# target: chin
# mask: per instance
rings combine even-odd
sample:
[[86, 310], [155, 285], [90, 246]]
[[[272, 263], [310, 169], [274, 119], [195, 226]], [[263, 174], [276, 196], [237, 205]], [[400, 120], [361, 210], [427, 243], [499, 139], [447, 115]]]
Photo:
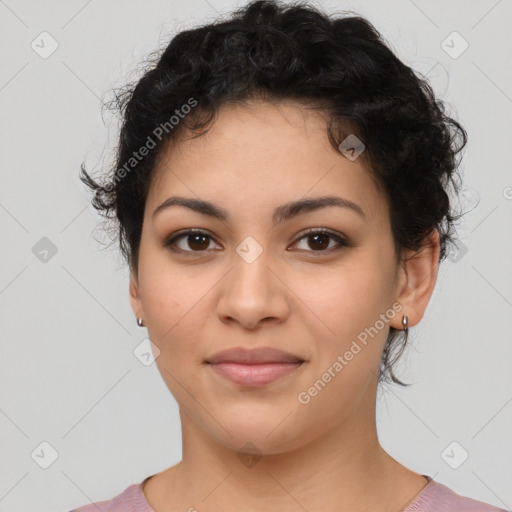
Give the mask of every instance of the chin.
[[[296, 430], [297, 426], [296, 422], [289, 423], [290, 417], [283, 421], [286, 415], [267, 415], [260, 416], [257, 420], [251, 420], [246, 417], [239, 415], [239, 421], [234, 422], [232, 417], [224, 420], [218, 418], [220, 424], [224, 426], [225, 430], [216, 424], [215, 431], [211, 433], [219, 443], [235, 451], [256, 455], [270, 455], [284, 453], [299, 447], [301, 443], [300, 439], [304, 437]], [[295, 430], [289, 429], [292, 424]]]

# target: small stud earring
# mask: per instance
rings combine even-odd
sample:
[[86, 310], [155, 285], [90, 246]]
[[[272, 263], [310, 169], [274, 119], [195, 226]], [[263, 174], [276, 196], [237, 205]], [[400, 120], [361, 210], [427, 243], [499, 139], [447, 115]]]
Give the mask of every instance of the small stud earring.
[[137, 323], [139, 327], [143, 327], [144, 325], [141, 317], [140, 316], [137, 320]]
[[407, 335], [408, 329], [408, 320], [407, 315], [404, 314], [402, 318], [402, 321], [403, 329]]

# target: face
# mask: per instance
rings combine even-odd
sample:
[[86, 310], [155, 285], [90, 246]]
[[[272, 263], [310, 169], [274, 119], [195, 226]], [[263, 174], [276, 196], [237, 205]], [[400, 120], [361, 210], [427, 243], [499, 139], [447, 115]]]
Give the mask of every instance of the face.
[[[328, 143], [325, 118], [292, 102], [262, 103], [224, 107], [207, 135], [170, 144], [162, 155], [146, 201], [137, 277], [132, 274], [130, 290], [133, 310], [144, 319], [150, 338], [159, 351], [156, 363], [163, 378], [178, 403], [183, 419], [222, 445], [237, 449], [251, 441], [263, 454], [279, 453], [299, 447], [326, 433], [328, 429], [361, 428], [361, 416], [374, 413], [373, 395], [380, 361], [390, 325], [401, 329], [401, 305], [397, 303], [399, 283], [387, 202], [363, 166], [362, 159], [349, 160]], [[235, 347], [270, 347], [290, 353], [305, 361], [273, 381], [251, 387], [226, 379], [207, 362], [215, 353]], [[180, 205], [157, 208], [171, 196], [211, 202], [226, 215], [223, 219]], [[282, 210], [284, 204], [330, 196], [355, 204], [354, 208], [339, 206]], [[187, 233], [191, 228], [201, 233]]]

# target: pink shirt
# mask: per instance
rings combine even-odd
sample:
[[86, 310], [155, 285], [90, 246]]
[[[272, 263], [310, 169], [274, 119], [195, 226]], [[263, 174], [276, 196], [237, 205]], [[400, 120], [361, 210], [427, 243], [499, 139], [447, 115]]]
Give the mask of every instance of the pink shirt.
[[[507, 511], [468, 497], [460, 496], [446, 486], [433, 480], [430, 476], [424, 475], [428, 480], [428, 484], [400, 512], [507, 512]], [[110, 500], [102, 501], [79, 507], [68, 512], [155, 512], [146, 499], [142, 489], [143, 483], [151, 477], [147, 477], [140, 483], [131, 485], [119, 495]]]

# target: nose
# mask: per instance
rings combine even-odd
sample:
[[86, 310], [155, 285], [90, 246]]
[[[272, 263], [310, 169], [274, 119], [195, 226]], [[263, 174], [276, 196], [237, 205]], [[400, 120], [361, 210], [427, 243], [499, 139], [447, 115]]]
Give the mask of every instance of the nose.
[[247, 329], [253, 330], [263, 323], [273, 323], [278, 324], [284, 322], [288, 316], [290, 311], [289, 302], [291, 292], [287, 286], [283, 270], [263, 251], [254, 261], [250, 262], [237, 254], [233, 258], [233, 267], [221, 282], [219, 289], [219, 296], [217, 304], [217, 314], [221, 321], [231, 323], [236, 322]]

